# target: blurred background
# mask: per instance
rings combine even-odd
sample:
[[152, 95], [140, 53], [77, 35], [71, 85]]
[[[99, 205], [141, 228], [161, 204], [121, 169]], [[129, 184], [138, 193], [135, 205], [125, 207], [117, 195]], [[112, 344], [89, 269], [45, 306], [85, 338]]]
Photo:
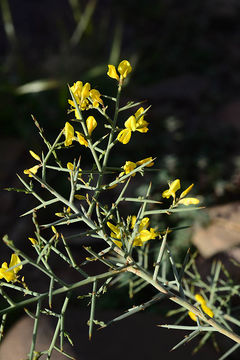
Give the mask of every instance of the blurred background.
[[[69, 118], [67, 101], [68, 95], [67, 85], [77, 80], [89, 81], [94, 88], [107, 95], [112, 95], [116, 84], [106, 76], [107, 64], [117, 64], [124, 59], [128, 59], [134, 67], [128, 85], [124, 91], [123, 102], [128, 100], [145, 101], [144, 106], [153, 105], [147, 116], [150, 130], [143, 139], [141, 134], [136, 134], [129, 144], [116, 153], [114, 164], [123, 165], [126, 160], [136, 161], [149, 156], [157, 157], [155, 164], [161, 171], [153, 173], [153, 195], [159, 199], [169, 180], [180, 178], [184, 188], [195, 182], [194, 193], [200, 197], [203, 205], [207, 207], [206, 211], [171, 218], [172, 225], [195, 225], [189, 229], [172, 234], [175, 254], [180, 258], [192, 241], [200, 252], [199, 265], [205, 268], [207, 261], [217, 254], [224, 261], [230, 257], [240, 262], [240, 204], [240, 154], [239, 150], [240, 136], [240, 48], [239, 44], [240, 32], [240, 2], [236, 0], [197, 0], [193, 1], [161, 0], [148, 2], [141, 0], [123, 1], [107, 0], [40, 0], [1, 0], [0, 5], [0, 148], [1, 152], [0, 163], [0, 197], [2, 205], [0, 209], [0, 236], [7, 232], [18, 243], [32, 231], [31, 218], [18, 219], [20, 214], [31, 208], [31, 200], [22, 194], [4, 191], [4, 187], [20, 187], [16, 174], [33, 165], [27, 149], [40, 153], [42, 145], [41, 140], [31, 118], [31, 113], [35, 116], [51, 141]], [[132, 189], [137, 196], [143, 193], [145, 186], [140, 178], [137, 188]], [[169, 219], [155, 218], [155, 224], [164, 228]], [[233, 269], [233, 276], [239, 280], [239, 272]]]

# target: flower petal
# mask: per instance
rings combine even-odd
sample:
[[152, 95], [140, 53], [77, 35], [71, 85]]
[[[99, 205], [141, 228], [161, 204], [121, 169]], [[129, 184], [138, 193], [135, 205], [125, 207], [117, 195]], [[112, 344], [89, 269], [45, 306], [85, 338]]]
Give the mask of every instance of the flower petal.
[[117, 80], [118, 82], [119, 80], [119, 76], [116, 71], [116, 69], [114, 65], [108, 65], [108, 70], [107, 75], [112, 78]]
[[[18, 254], [13, 253], [11, 257], [10, 264], [9, 263], [9, 268], [10, 268], [18, 264], [21, 264], [21, 260], [20, 259], [17, 255]], [[20, 266], [14, 268], [13, 271], [15, 273], [16, 273], [22, 269], [22, 265], [18, 265]]]
[[136, 129], [136, 119], [134, 115], [131, 116], [125, 121], [124, 126], [134, 132]]
[[148, 217], [144, 217], [141, 221], [139, 225], [139, 229], [140, 233], [143, 229], [147, 229], [149, 227], [150, 219]]
[[213, 311], [205, 304], [202, 304], [201, 307], [204, 312], [210, 317], [212, 318], [214, 315]]
[[35, 175], [40, 167], [42, 166], [40, 165], [37, 165], [33, 166], [33, 167], [29, 169], [25, 169], [24, 172], [24, 174], [26, 174], [30, 177], [32, 177], [32, 173], [33, 174]]
[[74, 140], [74, 129], [72, 125], [68, 122], [66, 122], [65, 125], [64, 132], [65, 136], [65, 140], [64, 144], [65, 146], [69, 146], [71, 145], [73, 140]]
[[181, 204], [186, 206], [191, 205], [195, 205], [199, 203], [200, 202], [199, 199], [195, 198], [182, 198], [184, 199], [180, 199], [178, 202], [178, 204]]
[[92, 132], [96, 127], [97, 126], [97, 122], [93, 116], [89, 116], [86, 121], [86, 123], [89, 135], [91, 136]]
[[189, 311], [188, 314], [193, 321], [197, 322], [197, 317], [193, 312]]
[[151, 239], [152, 239], [152, 235], [150, 231], [145, 229], [141, 231], [139, 235], [140, 238], [142, 242], [145, 242]]
[[[135, 163], [130, 161], [126, 161], [125, 165], [122, 167], [126, 175], [127, 174], [129, 173], [136, 168], [136, 164]], [[134, 173], [133, 176], [135, 175]]]
[[90, 89], [91, 89], [90, 83], [86, 83], [83, 87], [81, 93], [81, 102], [85, 100], [88, 96], [89, 98], [90, 93]]
[[190, 192], [194, 185], [195, 184], [191, 184], [188, 188], [181, 193], [180, 198], [180, 199], [184, 197]]
[[80, 144], [80, 145], [84, 145], [84, 146], [88, 147], [88, 143], [83, 134], [77, 131], [76, 130], [77, 137]]
[[98, 106], [100, 102], [103, 106], [103, 101], [100, 97], [101, 95], [99, 91], [95, 89], [92, 89], [90, 92], [90, 96], [93, 102], [93, 106], [95, 107], [99, 107]]
[[131, 73], [132, 69], [131, 65], [130, 65], [129, 61], [125, 60], [123, 60], [123, 62], [122, 60], [118, 66], [118, 71], [122, 77], [122, 78], [126, 78], [129, 73]]
[[126, 144], [130, 141], [131, 135], [131, 130], [129, 129], [125, 129], [123, 130], [118, 134], [117, 139], [120, 142], [124, 144]]
[[29, 150], [30, 155], [36, 160], [41, 162], [41, 158], [35, 153], [31, 150]]
[[147, 165], [146, 166], [146, 167], [150, 167], [154, 165], [154, 163], [152, 160], [152, 157], [147, 157], [149, 158], [146, 158], [136, 162], [137, 166], [143, 165], [145, 163], [149, 161], [152, 161], [152, 162]]
[[113, 236], [112, 235], [111, 233], [112, 238], [113, 237], [119, 238], [117, 239], [119, 239], [121, 235], [119, 228], [119, 227], [114, 225], [109, 222], [107, 222], [107, 226], [112, 230], [113, 234]]
[[169, 188], [169, 189], [163, 192], [162, 197], [170, 198], [168, 197], [172, 196], [174, 198], [175, 198], [175, 194], [178, 189], [180, 189], [180, 181], [181, 180], [178, 179], [174, 180], [174, 181], [170, 183]]
[[203, 295], [198, 294], [194, 294], [196, 295], [194, 296], [197, 302], [199, 302], [201, 305], [206, 303], [205, 299], [201, 296]]

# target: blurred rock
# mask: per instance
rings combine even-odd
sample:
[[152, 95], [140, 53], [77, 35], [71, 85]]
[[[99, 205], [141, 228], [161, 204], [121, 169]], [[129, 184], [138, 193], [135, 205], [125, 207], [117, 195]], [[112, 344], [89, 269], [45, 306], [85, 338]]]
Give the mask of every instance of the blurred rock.
[[209, 217], [209, 225], [205, 228], [197, 226], [196, 225], [192, 240], [194, 245], [197, 247], [200, 253], [204, 258], [208, 258], [218, 253], [230, 250], [234, 247], [240, 245], [240, 202], [239, 202], [213, 207], [206, 210]]
[[[30, 350], [32, 335], [34, 320], [26, 316], [25, 316], [16, 323], [7, 334], [2, 343], [0, 347], [0, 360], [20, 360], [27, 359], [27, 355]], [[48, 349], [51, 341], [54, 329], [52, 328], [48, 319], [42, 317], [39, 325], [36, 346], [36, 351], [44, 350]], [[53, 349], [51, 360], [64, 360], [67, 358], [57, 351]], [[64, 350], [68, 353], [74, 356], [73, 350], [70, 345], [66, 344], [66, 346], [64, 346]], [[46, 359], [48, 355], [42, 355], [41, 359]], [[82, 357], [78, 357], [79, 360], [83, 359]]]

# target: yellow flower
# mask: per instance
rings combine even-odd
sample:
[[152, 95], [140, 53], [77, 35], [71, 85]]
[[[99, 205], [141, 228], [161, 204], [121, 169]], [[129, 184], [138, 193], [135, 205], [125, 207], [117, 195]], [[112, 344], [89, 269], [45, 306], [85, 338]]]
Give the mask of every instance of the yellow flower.
[[[124, 166], [122, 166], [123, 171], [119, 174], [119, 177], [121, 177], [126, 174], [130, 173], [132, 171], [138, 166], [140, 166], [148, 162], [148, 161], [152, 161], [152, 157], [149, 157], [136, 162], [136, 163], [130, 161], [126, 161]], [[150, 167], [154, 165], [154, 162], [152, 162], [147, 165], [146, 166], [146, 167]], [[134, 176], [137, 174], [135, 173], [131, 175]]]
[[36, 160], [40, 162], [41, 162], [41, 158], [35, 153], [31, 150], [29, 150], [31, 156]]
[[180, 187], [180, 181], [181, 180], [178, 179], [174, 180], [174, 181], [170, 183], [169, 188], [170, 189], [166, 190], [162, 193], [162, 197], [167, 198], [169, 198], [171, 195], [175, 200], [175, 194], [178, 189], [180, 189], [181, 185]]
[[191, 190], [193, 188], [194, 184], [191, 184], [188, 188], [181, 193], [180, 198], [181, 199], [187, 195]]
[[142, 133], [146, 133], [149, 129], [147, 127], [149, 123], [148, 122], [144, 120], [144, 116], [142, 115], [141, 117], [141, 115], [144, 111], [144, 107], [142, 107], [138, 109], [136, 113], [128, 118], [124, 124], [125, 128], [126, 129], [121, 130], [117, 137], [118, 141], [124, 144], [128, 143], [131, 137], [131, 133], [137, 131]]
[[103, 105], [103, 100], [99, 97], [101, 97], [101, 95], [99, 91], [95, 89], [92, 89], [90, 92], [90, 99], [91, 97], [93, 107], [98, 107], [100, 102], [101, 105]]
[[33, 245], [36, 245], [38, 243], [36, 239], [29, 237], [28, 238]]
[[178, 204], [187, 205], [185, 206], [191, 205], [195, 205], [199, 203], [200, 202], [199, 199], [195, 198], [183, 198], [185, 199], [180, 199], [178, 202]]
[[72, 145], [72, 141], [75, 140], [74, 133], [74, 129], [72, 125], [68, 122], [67, 123], [66, 121], [64, 130], [65, 140], [64, 145], [67, 146], [68, 146]]
[[[73, 172], [74, 170], [74, 165], [70, 162], [67, 163], [67, 167], [70, 171], [70, 175], [72, 170]], [[79, 168], [78, 178], [81, 178], [81, 174], [82, 170], [83, 169]]]
[[[99, 91], [95, 89], [91, 89], [91, 87], [90, 83], [85, 83], [85, 85], [80, 81], [75, 82], [70, 88], [77, 104], [82, 111], [86, 110], [90, 108], [92, 102], [92, 107], [96, 107], [95, 108], [99, 106], [99, 104], [103, 105], [103, 100], [101, 99], [101, 95]], [[80, 117], [77, 109], [76, 109], [74, 101], [68, 99], [68, 103], [74, 108], [70, 111], [74, 110], [76, 119], [79, 119]], [[90, 104], [89, 100], [90, 98], [91, 102]]]
[[130, 64], [129, 61], [125, 60], [121, 61], [118, 67], [118, 71], [124, 80], [124, 77], [125, 79], [130, 72], [131, 74], [132, 68]]
[[62, 218], [63, 217], [69, 216], [73, 214], [71, 214], [71, 209], [70, 207], [66, 208], [64, 206], [63, 211], [64, 212], [61, 212], [55, 213], [55, 215]]
[[59, 234], [54, 226], [52, 224], [51, 228], [57, 240], [59, 238]]
[[86, 197], [82, 195], [78, 194], [75, 194], [74, 197], [78, 200], [82, 200], [86, 199]]
[[154, 163], [152, 160], [152, 157], [147, 157], [149, 158], [146, 158], [136, 162], [136, 165], [139, 166], [144, 164], [145, 163], [149, 161], [151, 161], [153, 162], [151, 162], [147, 165], [145, 166], [147, 167], [151, 167], [155, 164]]
[[91, 87], [89, 83], [86, 83], [82, 88], [80, 101], [81, 103], [86, 99], [89, 97], [90, 93], [90, 91]]
[[[90, 89], [91, 87], [89, 83], [86, 83], [84, 86], [82, 82], [83, 81], [78, 81], [72, 85], [70, 88], [78, 105], [81, 105], [84, 100], [88, 97], [90, 93]], [[72, 106], [72, 102], [70, 99], [71, 104]]]
[[[13, 253], [10, 261], [9, 268], [6, 262], [3, 263], [1, 268], [0, 269], [0, 279], [4, 278], [7, 282], [15, 282], [17, 279], [17, 273], [22, 269], [22, 265], [16, 266], [16, 265], [21, 264], [21, 261], [18, 256], [14, 253]], [[8, 269], [12, 268], [13, 266], [14, 268], [10, 270]], [[16, 267], [14, 267], [15, 265]]]
[[32, 177], [32, 173], [33, 174], [35, 175], [40, 167], [42, 166], [40, 165], [37, 165], [33, 166], [33, 167], [29, 169], [25, 169], [24, 172], [24, 174], [26, 174], [30, 177]]
[[77, 137], [80, 144], [81, 145], [85, 145], [83, 146], [88, 147], [88, 143], [83, 134], [77, 131], [76, 130]]
[[[107, 226], [111, 229], [111, 234], [109, 235], [113, 238], [117, 239], [121, 239], [121, 235], [120, 226], [115, 226], [109, 222], [107, 222]], [[117, 246], [121, 248], [122, 246], [122, 242], [118, 240], [113, 240], [113, 241]]]
[[186, 195], [190, 192], [194, 185], [195, 184], [191, 184], [187, 189], [182, 192], [179, 198], [178, 203], [179, 204], [181, 204], [186, 206], [191, 205], [195, 205], [199, 203], [200, 202], [199, 199], [191, 197], [189, 197], [185, 198]]
[[35, 175], [40, 167], [42, 166], [42, 162], [40, 157], [31, 150], [29, 150], [30, 154], [33, 158], [41, 163], [41, 164], [36, 165], [30, 168], [31, 169], [26, 169], [24, 170], [24, 174], [26, 174], [30, 177], [32, 177], [32, 173], [33, 174]]
[[117, 140], [123, 144], [127, 144], [130, 140], [131, 136], [131, 130], [127, 128], [125, 129], [124, 129], [121, 131], [120, 132], [117, 137]]
[[194, 185], [195, 184], [191, 184], [187, 189], [182, 192], [179, 198], [178, 198], [175, 203], [176, 191], [179, 190], [181, 188], [180, 181], [179, 179], [175, 179], [169, 186], [169, 189], [164, 191], [162, 194], [162, 197], [170, 198], [168, 197], [172, 196], [174, 200], [174, 204], [177, 205], [181, 204], [186, 206], [194, 204], [194, 205], [199, 203], [199, 199], [190, 197], [185, 198], [186, 195], [190, 192]]
[[107, 75], [112, 78], [117, 80], [118, 82], [122, 82], [132, 70], [132, 68], [129, 62], [130, 61], [124, 60], [120, 62], [120, 63], [118, 66], [118, 71], [120, 75], [120, 78], [119, 76], [114, 65], [108, 65], [108, 70]]
[[193, 321], [197, 322], [197, 317], [193, 312], [189, 311], [188, 314]]
[[[204, 313], [208, 315], [208, 316], [212, 318], [214, 315], [213, 311], [206, 305], [206, 302], [204, 298], [199, 294], [195, 294], [195, 298], [198, 303], [200, 303], [202, 309]], [[197, 321], [197, 317], [194, 313], [190, 311], [188, 314], [191, 318], [193, 321]]]
[[97, 126], [97, 122], [93, 116], [89, 116], [86, 121], [86, 123], [89, 135], [91, 136], [92, 132], [96, 127]]
[[114, 65], [108, 65], [108, 70], [107, 75], [112, 78], [117, 80], [118, 82], [119, 80], [119, 75], [117, 73], [116, 69]]
[[203, 295], [198, 294], [194, 294], [196, 295], [194, 296], [197, 302], [199, 302], [201, 305], [206, 303], [205, 299], [201, 296]]
[[[85, 110], [88, 108], [89, 102], [87, 98], [89, 96], [90, 90], [90, 84], [88, 83], [87, 82], [84, 86], [82, 82], [83, 81], [77, 81], [74, 85], [70, 87], [76, 102], [79, 106], [81, 110]], [[68, 100], [68, 102], [74, 109], [75, 107], [74, 101], [70, 100]], [[78, 113], [75, 108], [75, 116], [78, 120], [79, 118], [79, 117]]]
[[81, 95], [82, 91], [83, 84], [82, 81], [77, 81], [77, 82], [73, 84], [74, 85], [70, 87], [71, 90], [77, 103], [80, 104]]
[[[146, 229], [150, 226], [150, 219], [147, 217], [146, 217], [142, 219], [139, 225], [138, 231], [138, 235], [134, 238], [133, 245], [134, 246], [143, 246], [144, 244], [144, 242], [154, 239], [158, 236], [158, 233], [152, 228], [151, 227], [150, 231]], [[134, 228], [136, 221], [136, 217], [134, 214], [131, 219], [131, 227]]]
[[201, 307], [204, 312], [210, 317], [213, 318], [214, 317], [214, 313], [213, 312], [206, 304], [202, 304]]
[[[152, 228], [149, 230], [146, 229], [149, 227], [149, 222], [150, 222], [148, 217], [144, 217], [141, 221], [138, 228], [138, 232], [133, 241], [133, 246], [143, 246], [145, 242], [156, 238], [159, 234]], [[119, 241], [122, 237], [119, 225], [115, 226], [109, 222], [107, 222], [108, 227], [112, 230], [111, 233], [111, 237], [116, 239], [118, 239], [113, 242], [119, 247], [122, 247], [122, 243], [123, 242]], [[135, 215], [131, 217], [131, 228], [133, 229], [135, 225], [136, 221], [136, 217]]]
[[[126, 161], [124, 166], [122, 166], [122, 168], [124, 171], [119, 174], [119, 177], [123, 177], [122, 176], [129, 173], [136, 168], [136, 163], [130, 161]], [[137, 174], [135, 173], [133, 174], [131, 175], [134, 176]]]

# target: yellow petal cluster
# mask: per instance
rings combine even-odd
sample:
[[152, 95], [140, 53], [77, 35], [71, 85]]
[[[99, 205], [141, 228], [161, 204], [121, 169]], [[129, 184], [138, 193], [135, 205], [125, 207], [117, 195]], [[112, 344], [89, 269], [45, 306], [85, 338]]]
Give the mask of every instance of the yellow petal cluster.
[[[71, 172], [75, 170], [74, 167], [74, 165], [70, 162], [68, 162], [67, 164], [67, 168], [70, 170], [70, 174], [71, 176]], [[81, 174], [82, 170], [83, 169], [79, 168], [78, 173], [78, 178], [81, 178]]]
[[[122, 166], [123, 171], [119, 174], [119, 178], [120, 177], [124, 175], [129, 173], [135, 169], [137, 165], [136, 164], [136, 163], [130, 161], [126, 161], [124, 166]], [[135, 173], [133, 174], [131, 175], [134, 176], [137, 174]]]
[[81, 133], [77, 131], [76, 130], [77, 139], [75, 136], [75, 131], [72, 125], [68, 122], [66, 122], [65, 125], [64, 130], [65, 140], [64, 144], [65, 146], [69, 146], [73, 144], [71, 143], [76, 140], [81, 144], [79, 145], [83, 145], [87, 147], [88, 147], [88, 143], [84, 135]]
[[[150, 163], [146, 165], [146, 167], [150, 167], [154, 165], [154, 162], [152, 161], [152, 157], [148, 157], [148, 158], [143, 159], [135, 163], [131, 161], [126, 161], [124, 166], [122, 166], [123, 171], [119, 174], [119, 177], [123, 177], [122, 176], [127, 174], [134, 170], [137, 167], [143, 165], [143, 164], [148, 162], [151, 161]], [[134, 176], [137, 174], [135, 173], [131, 175]]]
[[[116, 226], [114, 225], [109, 222], [107, 222], [107, 226], [111, 229], [111, 233], [110, 236], [115, 239], [121, 239], [121, 233], [120, 226], [118, 225]], [[118, 240], [113, 240], [113, 241], [117, 246], [121, 248], [122, 246], [122, 242]]]
[[[148, 230], [150, 223], [150, 221], [148, 217], [144, 217], [141, 221], [138, 227], [137, 235], [135, 237], [133, 241], [133, 246], [143, 246], [145, 242], [156, 238], [159, 234], [160, 233], [156, 232], [154, 228], [151, 228]], [[107, 222], [108, 227], [112, 230], [110, 236], [115, 239], [117, 239], [118, 240], [113, 240], [115, 244], [119, 247], [122, 247], [122, 243], [121, 239], [122, 237], [120, 225], [114, 225], [109, 222]], [[134, 229], [136, 222], [136, 216], [132, 216], [131, 219], [131, 228]]]
[[144, 112], [144, 108], [142, 107], [137, 110], [137, 112], [133, 115], [132, 115], [124, 122], [125, 129], [121, 130], [117, 137], [118, 141], [124, 144], [127, 144], [130, 140], [132, 132], [139, 131], [137, 132], [145, 133], [149, 130], [148, 127], [148, 122], [144, 120], [144, 115], [141, 114]]
[[162, 197], [167, 198], [169, 198], [171, 195], [175, 200], [175, 195], [176, 191], [180, 189], [181, 185], [180, 187], [180, 181], [181, 180], [177, 179], [175, 180], [169, 184], [169, 189], [164, 191], [162, 194]]
[[[17, 255], [18, 254], [13, 253], [11, 257], [10, 263], [8, 267], [7, 262], [5, 262], [3, 263], [1, 268], [0, 269], [0, 279], [4, 278], [7, 282], [15, 282], [17, 279], [17, 273], [22, 269], [22, 265], [17, 266], [15, 265], [21, 264], [21, 261]], [[10, 268], [15, 267], [12, 269]], [[10, 269], [12, 270], [9, 270]]]
[[175, 204], [181, 204], [186, 206], [194, 204], [195, 205], [199, 203], [199, 199], [191, 197], [185, 197], [191, 190], [193, 188], [194, 184], [191, 184], [187, 189], [183, 191], [178, 199], [175, 203], [176, 193], [181, 187], [180, 181], [181, 180], [177, 179], [175, 180], [169, 184], [169, 189], [165, 190], [162, 194], [163, 199], [164, 198], [168, 198], [171, 196], [172, 196], [174, 200], [174, 204]]
[[[76, 81], [70, 88], [70, 89], [73, 94], [75, 100], [80, 110], [83, 111], [88, 109], [92, 107], [97, 108], [100, 103], [103, 107], [103, 100], [101, 99], [101, 95], [99, 91], [95, 89], [91, 89], [91, 85], [88, 82], [83, 85], [82, 81]], [[70, 100], [68, 100], [68, 102], [72, 107], [75, 112], [75, 116], [78, 120], [79, 119], [79, 115], [77, 110], [76, 110], [74, 101]]]
[[[200, 294], [195, 294], [195, 298], [198, 303], [200, 304], [203, 311], [205, 313], [210, 317], [212, 318], [214, 315], [213, 311], [207, 306], [206, 301]], [[193, 312], [189, 311], [188, 314], [193, 321], [197, 321], [197, 317]]]
[[31, 150], [29, 150], [30, 155], [36, 160], [40, 162], [40, 164], [34, 166], [28, 169], [26, 169], [24, 170], [24, 174], [29, 175], [27, 176], [32, 177], [33, 173], [35, 175], [40, 167], [42, 166], [42, 161], [40, 157], [34, 152]]
[[132, 68], [129, 62], [130, 61], [124, 60], [120, 62], [118, 66], [118, 74], [114, 65], [108, 65], [108, 70], [107, 75], [112, 78], [117, 80], [118, 82], [122, 83], [123, 81], [132, 70]]

